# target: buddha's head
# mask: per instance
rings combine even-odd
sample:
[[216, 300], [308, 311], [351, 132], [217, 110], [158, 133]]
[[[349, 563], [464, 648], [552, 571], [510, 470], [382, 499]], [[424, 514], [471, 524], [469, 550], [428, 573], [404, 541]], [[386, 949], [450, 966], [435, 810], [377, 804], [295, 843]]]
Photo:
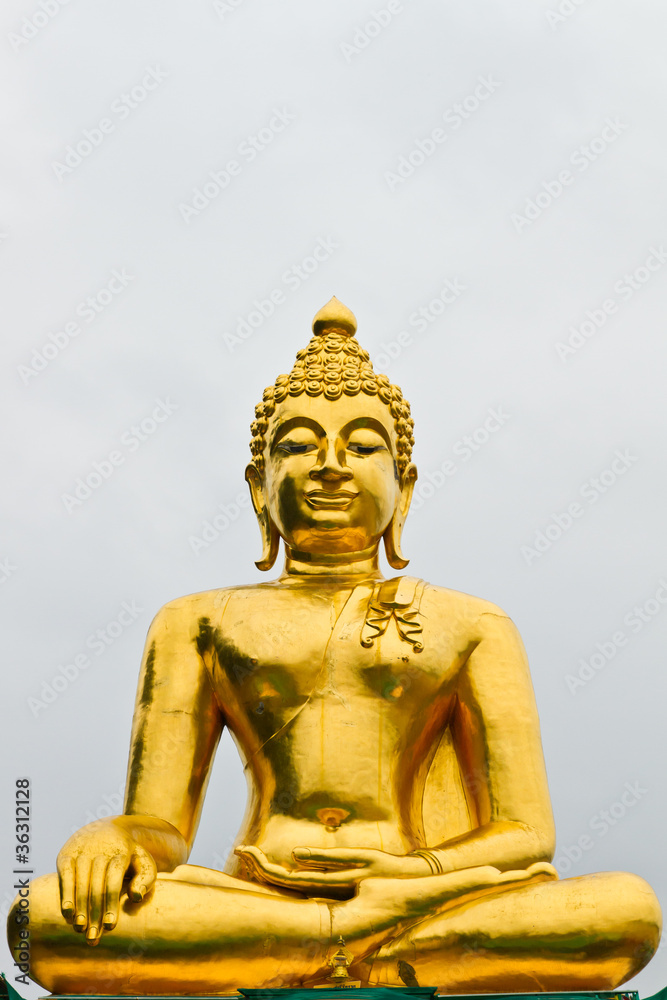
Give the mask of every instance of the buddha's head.
[[408, 565], [400, 550], [401, 533], [418, 473], [411, 461], [413, 423], [408, 402], [386, 376], [375, 374], [368, 354], [355, 340], [356, 318], [334, 297], [313, 319], [313, 336], [307, 348], [300, 350], [290, 375], [279, 375], [255, 410], [251, 447], [253, 457], [245, 472], [263, 538], [263, 554], [256, 566], [268, 571], [277, 557], [280, 536], [290, 551], [315, 562], [326, 556], [337, 562], [375, 550], [383, 538], [389, 563], [396, 569]]

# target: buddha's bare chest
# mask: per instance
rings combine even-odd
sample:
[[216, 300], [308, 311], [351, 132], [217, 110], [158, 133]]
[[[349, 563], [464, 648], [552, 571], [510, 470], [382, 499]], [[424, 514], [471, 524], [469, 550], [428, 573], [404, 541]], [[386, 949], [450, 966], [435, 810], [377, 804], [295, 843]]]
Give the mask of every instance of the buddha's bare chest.
[[315, 729], [325, 732], [330, 728], [373, 726], [380, 717], [395, 729], [397, 738], [418, 721], [423, 726], [432, 715], [443, 716], [455, 687], [459, 666], [453, 641], [448, 649], [446, 631], [411, 615], [373, 605], [371, 589], [358, 588], [340, 593], [248, 591], [233, 595], [209, 644], [209, 670], [228, 725], [248, 752], [270, 739], [291, 721], [294, 734]]

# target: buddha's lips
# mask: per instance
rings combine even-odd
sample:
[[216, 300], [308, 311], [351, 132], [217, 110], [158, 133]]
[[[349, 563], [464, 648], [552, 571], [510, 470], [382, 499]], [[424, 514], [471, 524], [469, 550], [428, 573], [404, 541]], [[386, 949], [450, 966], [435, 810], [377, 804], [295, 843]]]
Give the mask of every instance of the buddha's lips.
[[310, 506], [316, 509], [346, 509], [356, 497], [359, 493], [342, 490], [333, 491], [315, 490], [304, 494], [306, 500]]

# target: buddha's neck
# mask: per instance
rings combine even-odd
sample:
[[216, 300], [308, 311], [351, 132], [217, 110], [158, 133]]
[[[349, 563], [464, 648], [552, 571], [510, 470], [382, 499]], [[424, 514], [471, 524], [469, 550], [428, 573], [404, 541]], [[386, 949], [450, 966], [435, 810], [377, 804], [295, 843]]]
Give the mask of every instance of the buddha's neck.
[[381, 579], [382, 575], [379, 568], [378, 555], [378, 545], [352, 553], [321, 554], [301, 552], [286, 546], [285, 568], [281, 578], [315, 577], [342, 578], [352, 577], [359, 580], [365, 577]]

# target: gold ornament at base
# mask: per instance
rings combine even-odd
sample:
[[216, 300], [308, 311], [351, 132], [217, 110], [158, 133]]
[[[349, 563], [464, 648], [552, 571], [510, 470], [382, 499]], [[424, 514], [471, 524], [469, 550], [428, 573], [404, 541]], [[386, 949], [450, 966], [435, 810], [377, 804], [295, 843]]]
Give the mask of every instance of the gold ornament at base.
[[345, 946], [345, 942], [342, 936], [338, 940], [338, 949], [329, 960], [329, 964], [333, 970], [326, 984], [318, 985], [314, 989], [325, 989], [333, 987], [339, 989], [359, 988], [361, 985], [361, 980], [354, 980], [349, 976], [348, 969], [354, 957], [352, 953]]

